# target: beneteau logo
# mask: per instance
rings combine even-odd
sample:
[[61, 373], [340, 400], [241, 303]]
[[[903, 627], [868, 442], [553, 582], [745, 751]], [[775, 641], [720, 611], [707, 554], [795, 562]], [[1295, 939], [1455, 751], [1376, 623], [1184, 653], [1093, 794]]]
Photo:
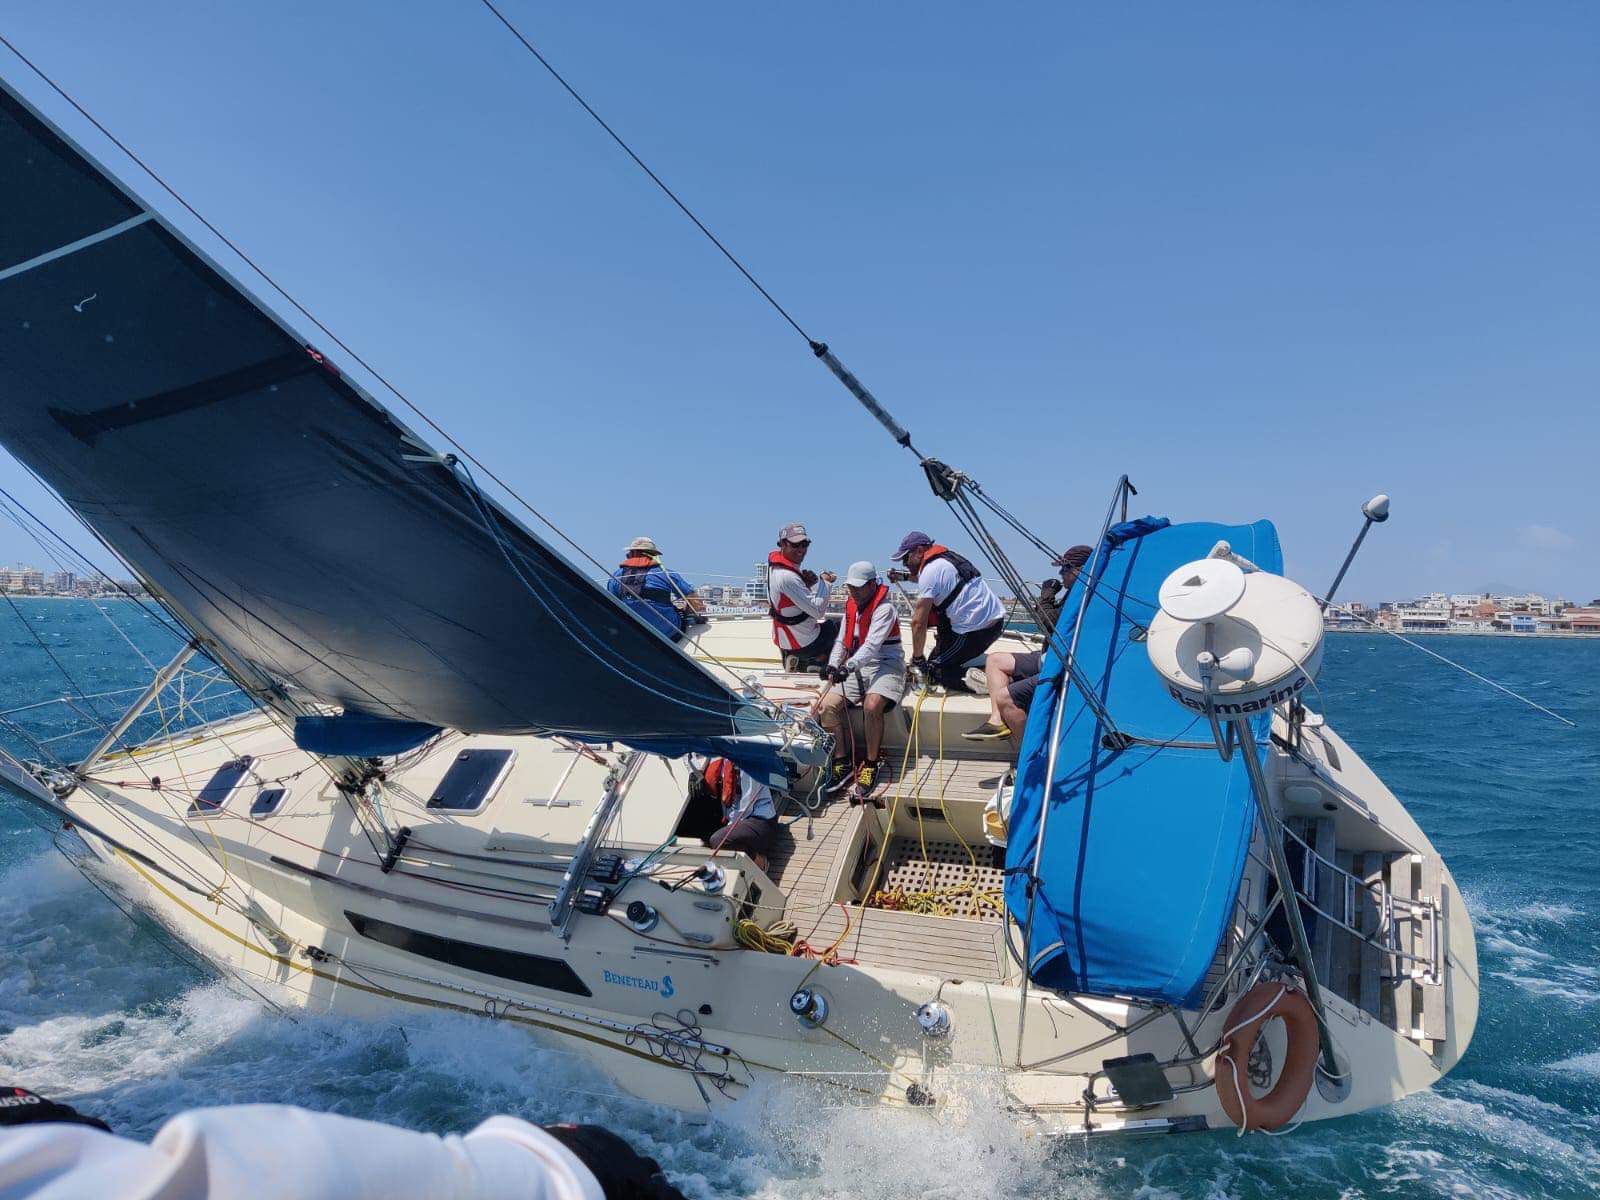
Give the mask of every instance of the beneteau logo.
[[[1263, 711], [1295, 696], [1308, 683], [1308, 677], [1302, 673], [1290, 684], [1256, 699], [1240, 703], [1216, 702], [1213, 707], [1218, 716], [1244, 715]], [[1176, 686], [1169, 683], [1169, 695], [1184, 706], [1199, 712], [1205, 712], [1205, 700], [1182, 693]]]
[[603, 970], [603, 979], [605, 983], [617, 986], [630, 987], [658, 993], [665, 999], [675, 995], [675, 988], [669, 975], [664, 975], [659, 979], [618, 974], [609, 970]]

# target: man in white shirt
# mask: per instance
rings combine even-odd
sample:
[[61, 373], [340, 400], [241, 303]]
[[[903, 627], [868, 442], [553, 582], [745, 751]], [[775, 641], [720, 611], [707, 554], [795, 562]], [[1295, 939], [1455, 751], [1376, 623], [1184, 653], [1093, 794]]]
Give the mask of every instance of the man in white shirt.
[[773, 623], [773, 641], [778, 646], [786, 668], [798, 671], [820, 666], [826, 662], [839, 630], [838, 622], [827, 617], [829, 586], [837, 577], [831, 572], [816, 573], [803, 566], [811, 541], [803, 523], [789, 523], [779, 531], [776, 550], [769, 552], [767, 584], [770, 616]]
[[0, 1099], [12, 1102], [0, 1129], [0, 1199], [61, 1200], [139, 1198], [143, 1200], [346, 1200], [355, 1196], [400, 1200], [683, 1200], [654, 1161], [637, 1155], [621, 1138], [598, 1126], [535, 1126], [512, 1116], [493, 1116], [464, 1136], [424, 1134], [378, 1123], [280, 1105], [251, 1105], [190, 1110], [167, 1121], [148, 1144], [114, 1135], [65, 1106], [45, 1101], [25, 1089], [0, 1086]]
[[862, 707], [866, 754], [855, 774], [856, 800], [869, 798], [879, 783], [882, 738], [885, 716], [904, 696], [906, 667], [898, 615], [888, 589], [871, 562], [859, 561], [850, 566], [845, 579], [848, 595], [841, 635], [832, 649], [825, 677], [841, 689], [829, 692], [817, 713], [818, 720], [835, 738], [828, 790], [838, 791], [849, 782], [854, 768], [853, 739], [846, 709], [850, 706]]
[[[953, 690], [969, 690], [962, 677], [965, 664], [984, 654], [1001, 634], [1006, 618], [1004, 606], [970, 561], [934, 541], [925, 532], [911, 531], [901, 541], [892, 559], [903, 562], [918, 586], [918, 601], [913, 611], [911, 639], [914, 666], [921, 669], [930, 684]], [[936, 639], [931, 653], [924, 657], [923, 652], [930, 620], [936, 625]]]

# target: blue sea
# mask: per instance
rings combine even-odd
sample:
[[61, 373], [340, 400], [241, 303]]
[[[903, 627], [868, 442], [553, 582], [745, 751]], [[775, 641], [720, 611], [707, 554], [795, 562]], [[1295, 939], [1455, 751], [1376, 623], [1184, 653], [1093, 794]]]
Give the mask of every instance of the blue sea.
[[[22, 1083], [102, 1115], [120, 1131], [143, 1137], [184, 1106], [281, 1101], [437, 1131], [466, 1129], [491, 1113], [608, 1123], [660, 1160], [685, 1193], [698, 1197], [960, 1198], [995, 1197], [1583, 1197], [1600, 1192], [1600, 642], [1451, 637], [1426, 644], [1578, 721], [1572, 731], [1382, 635], [1336, 635], [1328, 643], [1317, 706], [1402, 797], [1449, 863], [1477, 919], [1483, 987], [1481, 1024], [1467, 1058], [1439, 1088], [1382, 1111], [1270, 1138], [1222, 1133], [1055, 1147], [1020, 1135], [983, 1107], [935, 1132], [910, 1115], [815, 1109], [781, 1091], [752, 1100], [732, 1123], [707, 1127], [617, 1096], [605, 1078], [565, 1051], [537, 1043], [523, 1031], [468, 1017], [406, 1015], [394, 1024], [278, 1014], [175, 953], [146, 920], [130, 918], [88, 885], [27, 813], [0, 801], [0, 1081]], [[63, 695], [67, 673], [87, 693], [140, 685], [175, 643], [133, 604], [36, 599], [0, 604], [0, 708], [10, 709]], [[36, 738], [60, 733], [38, 710], [23, 716]]]

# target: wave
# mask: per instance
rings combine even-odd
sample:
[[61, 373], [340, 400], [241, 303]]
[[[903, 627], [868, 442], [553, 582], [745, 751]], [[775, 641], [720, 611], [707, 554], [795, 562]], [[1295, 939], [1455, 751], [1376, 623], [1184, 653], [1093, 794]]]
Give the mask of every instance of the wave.
[[1548, 1064], [1547, 1070], [1559, 1073], [1600, 1079], [1600, 1050], [1576, 1055]]

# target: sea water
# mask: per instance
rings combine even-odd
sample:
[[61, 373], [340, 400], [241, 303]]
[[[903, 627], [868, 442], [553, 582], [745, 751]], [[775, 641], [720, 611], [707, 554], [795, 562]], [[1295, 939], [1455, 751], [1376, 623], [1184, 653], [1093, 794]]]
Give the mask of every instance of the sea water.
[[[1303, 1127], [1283, 1137], [1207, 1134], [1054, 1145], [1020, 1135], [981, 1095], [937, 1130], [916, 1114], [822, 1109], [780, 1088], [745, 1103], [732, 1121], [708, 1126], [625, 1098], [584, 1062], [513, 1027], [465, 1016], [398, 1013], [394, 1022], [280, 1015], [175, 952], [145, 919], [132, 919], [91, 887], [54, 848], [31, 814], [0, 802], [0, 1081], [24, 1084], [105, 1117], [122, 1133], [147, 1137], [169, 1114], [189, 1106], [279, 1101], [436, 1131], [466, 1129], [491, 1113], [607, 1123], [660, 1160], [686, 1194], [699, 1197], [1136, 1197], [1587, 1196], [1600, 1190], [1600, 640], [1429, 639], [1426, 644], [1578, 721], [1572, 731], [1382, 635], [1330, 636], [1317, 695], [1310, 698], [1402, 798], [1450, 865], [1477, 922], [1482, 986], [1481, 1022], [1467, 1057], [1439, 1087], [1378, 1112]], [[105, 604], [41, 599], [0, 603], [0, 708], [11, 709], [79, 688], [90, 693], [141, 684], [176, 643], [128, 601]]]

